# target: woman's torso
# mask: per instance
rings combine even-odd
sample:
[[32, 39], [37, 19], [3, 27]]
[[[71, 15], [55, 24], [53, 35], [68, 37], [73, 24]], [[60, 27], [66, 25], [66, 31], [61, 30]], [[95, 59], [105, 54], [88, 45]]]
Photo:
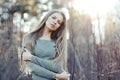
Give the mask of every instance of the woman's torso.
[[[36, 40], [36, 43], [34, 49], [34, 55], [40, 58], [46, 59], [49, 60], [53, 60], [51, 59], [55, 58], [56, 54], [56, 46], [54, 41], [47, 40], [43, 40], [40, 39]], [[33, 75], [32, 78], [34, 80], [56, 80], [54, 79], [50, 79], [44, 78], [40, 76], [33, 74], [31, 75]]]

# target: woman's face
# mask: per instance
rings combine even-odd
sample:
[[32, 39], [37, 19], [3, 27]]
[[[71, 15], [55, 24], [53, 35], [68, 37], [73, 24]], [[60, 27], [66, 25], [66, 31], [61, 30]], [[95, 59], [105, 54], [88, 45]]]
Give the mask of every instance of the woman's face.
[[54, 31], [58, 29], [61, 25], [63, 21], [63, 16], [59, 13], [53, 13], [53, 14], [49, 16], [46, 22], [46, 27], [52, 31]]

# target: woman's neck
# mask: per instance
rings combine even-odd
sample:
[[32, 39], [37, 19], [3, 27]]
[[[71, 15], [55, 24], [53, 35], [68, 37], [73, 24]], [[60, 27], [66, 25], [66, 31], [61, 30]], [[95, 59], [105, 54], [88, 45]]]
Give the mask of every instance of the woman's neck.
[[47, 28], [45, 26], [43, 33], [43, 34], [40, 38], [40, 39], [51, 40], [51, 35], [52, 31], [51, 31]]

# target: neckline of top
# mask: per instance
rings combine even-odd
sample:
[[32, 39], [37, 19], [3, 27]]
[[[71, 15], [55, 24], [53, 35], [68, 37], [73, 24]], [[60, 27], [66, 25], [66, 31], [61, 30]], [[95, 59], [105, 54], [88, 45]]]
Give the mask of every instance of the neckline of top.
[[41, 39], [37, 39], [43, 41], [54, 42], [53, 40]]

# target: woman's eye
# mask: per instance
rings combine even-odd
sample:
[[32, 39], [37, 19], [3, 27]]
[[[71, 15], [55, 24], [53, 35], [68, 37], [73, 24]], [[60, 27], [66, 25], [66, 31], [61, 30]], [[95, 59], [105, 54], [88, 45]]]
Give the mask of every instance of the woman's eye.
[[56, 19], [56, 17], [51, 17], [54, 19]]
[[58, 21], [58, 24], [61, 24], [61, 21]]
[[59, 21], [58, 24], [61, 24]]

